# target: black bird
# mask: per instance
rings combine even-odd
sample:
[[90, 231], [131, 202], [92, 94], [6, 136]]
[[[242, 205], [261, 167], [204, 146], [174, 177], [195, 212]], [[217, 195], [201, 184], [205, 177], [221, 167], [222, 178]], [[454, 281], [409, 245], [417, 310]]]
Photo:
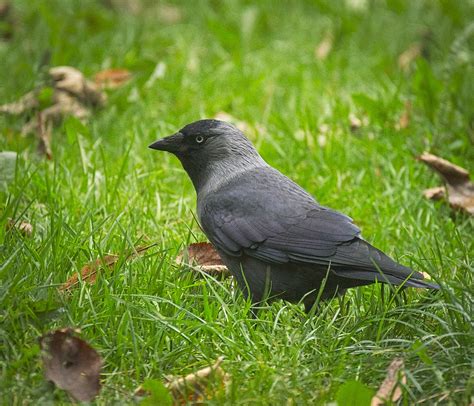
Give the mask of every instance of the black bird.
[[313, 306], [322, 285], [321, 298], [326, 299], [342, 293], [348, 288], [379, 282], [412, 287], [437, 289], [438, 285], [423, 281], [423, 275], [396, 262], [361, 238], [359, 229], [348, 216], [320, 205], [314, 198], [294, 182], [266, 163], [242, 132], [227, 122], [207, 119], [191, 123], [175, 134], [157, 141], [149, 146], [153, 149], [171, 152], [179, 159], [193, 182], [197, 195], [197, 214], [203, 230], [237, 281], [242, 291], [255, 303], [267, 298], [272, 299], [279, 298], [292, 302], [304, 302], [307, 311]]

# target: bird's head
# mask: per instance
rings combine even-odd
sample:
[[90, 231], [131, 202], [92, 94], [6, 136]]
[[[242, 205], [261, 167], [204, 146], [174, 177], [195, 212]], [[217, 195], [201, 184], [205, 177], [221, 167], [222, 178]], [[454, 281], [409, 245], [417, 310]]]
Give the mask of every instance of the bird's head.
[[250, 142], [241, 131], [227, 122], [211, 119], [203, 119], [187, 125], [173, 135], [163, 138], [151, 144], [149, 148], [173, 153], [181, 162], [194, 184], [197, 191], [209, 181], [216, 183], [219, 178], [223, 179], [242, 169], [261, 165], [263, 160]]

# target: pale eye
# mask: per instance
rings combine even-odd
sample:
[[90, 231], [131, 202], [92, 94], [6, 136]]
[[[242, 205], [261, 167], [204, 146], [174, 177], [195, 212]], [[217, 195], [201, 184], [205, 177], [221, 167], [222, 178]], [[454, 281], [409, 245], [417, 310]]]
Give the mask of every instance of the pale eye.
[[198, 135], [197, 137], [196, 135], [195, 141], [198, 143], [202, 143], [204, 141], [204, 137], [200, 135]]

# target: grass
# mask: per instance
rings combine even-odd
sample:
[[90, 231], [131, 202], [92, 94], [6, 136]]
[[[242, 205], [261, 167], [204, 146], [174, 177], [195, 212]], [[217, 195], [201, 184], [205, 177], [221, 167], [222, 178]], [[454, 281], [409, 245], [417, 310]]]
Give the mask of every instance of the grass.
[[[473, 218], [454, 212], [444, 203], [424, 200], [421, 190], [438, 185], [441, 180], [413, 158], [425, 149], [472, 170], [474, 161], [473, 8], [469, 1], [368, 1], [359, 9], [349, 1], [280, 2], [214, 1], [176, 2], [182, 19], [172, 24], [159, 3], [145, 2], [138, 13], [110, 9], [100, 1], [14, 0], [16, 34], [11, 41], [0, 44], [0, 103], [11, 102], [42, 81], [48, 66], [72, 65], [89, 76], [106, 67], [123, 67], [134, 73], [132, 82], [110, 93], [108, 105], [84, 125], [69, 117], [54, 131], [52, 162], [37, 155], [35, 138], [19, 135], [25, 118], [0, 116], [0, 149], [19, 152], [15, 178], [1, 194], [0, 219], [0, 398], [3, 404], [63, 403], [69, 399], [61, 390], [52, 391], [43, 380], [37, 337], [47, 331], [64, 326], [81, 326], [82, 334], [104, 357], [104, 387], [96, 404], [133, 403], [132, 391], [146, 379], [187, 373], [211, 363], [224, 354], [224, 369], [234, 377], [228, 392], [216, 391], [209, 404], [323, 404], [334, 401], [344, 381], [358, 380], [375, 392], [385, 375], [386, 368], [395, 356], [404, 357], [407, 379], [402, 404], [470, 404], [473, 394]], [[413, 289], [393, 297], [376, 285], [353, 290], [341, 299], [324, 304], [313, 317], [306, 317], [301, 306], [280, 302], [265, 307], [254, 321], [249, 315], [249, 306], [228, 281], [199, 276], [175, 264], [174, 257], [187, 243], [206, 239], [194, 220], [195, 198], [191, 183], [175, 158], [146, 149], [148, 144], [196, 119], [214, 116], [222, 110], [247, 123], [248, 134], [266, 160], [312, 193], [321, 203], [349, 214], [363, 230], [364, 237], [405, 264], [430, 274], [442, 287], [437, 295]], [[57, 287], [88, 262], [108, 253], [122, 253], [123, 258], [112, 273], [104, 273], [94, 285], [81, 284], [69, 297], [58, 294]], [[429, 29], [428, 58], [418, 58], [407, 73], [397, 67], [397, 57]], [[7, 218], [29, 221], [35, 228], [32, 238], [6, 231]], [[324, 61], [316, 60], [313, 50], [329, 31], [334, 35], [333, 49]], [[159, 243], [157, 248], [130, 262], [124, 260], [131, 247], [148, 241]], [[410, 123], [407, 129], [395, 128], [407, 100], [413, 105]], [[164, 77], [146, 85], [158, 62], [166, 64]], [[350, 132], [349, 113], [368, 121], [359, 130]]]

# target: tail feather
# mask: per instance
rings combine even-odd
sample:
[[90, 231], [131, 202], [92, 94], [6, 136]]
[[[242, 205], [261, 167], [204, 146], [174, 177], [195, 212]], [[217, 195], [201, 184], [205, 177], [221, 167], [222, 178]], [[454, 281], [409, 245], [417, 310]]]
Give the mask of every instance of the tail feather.
[[422, 274], [398, 263], [379, 250], [363, 240], [357, 239], [350, 244], [338, 247], [337, 256], [350, 258], [355, 263], [347, 263], [343, 265], [334, 264], [332, 271], [337, 275], [343, 278], [364, 280], [374, 282], [380, 282], [418, 288], [437, 289], [441, 288], [435, 283], [425, 281]]
[[438, 284], [426, 281], [425, 281], [421, 273], [413, 272], [412, 276], [405, 279], [386, 273], [382, 269], [381, 272], [361, 270], [331, 268], [332, 272], [338, 276], [349, 279], [362, 280], [373, 282], [377, 282], [386, 283], [399, 286], [400, 285], [417, 288], [436, 289], [436, 290], [440, 288]]

